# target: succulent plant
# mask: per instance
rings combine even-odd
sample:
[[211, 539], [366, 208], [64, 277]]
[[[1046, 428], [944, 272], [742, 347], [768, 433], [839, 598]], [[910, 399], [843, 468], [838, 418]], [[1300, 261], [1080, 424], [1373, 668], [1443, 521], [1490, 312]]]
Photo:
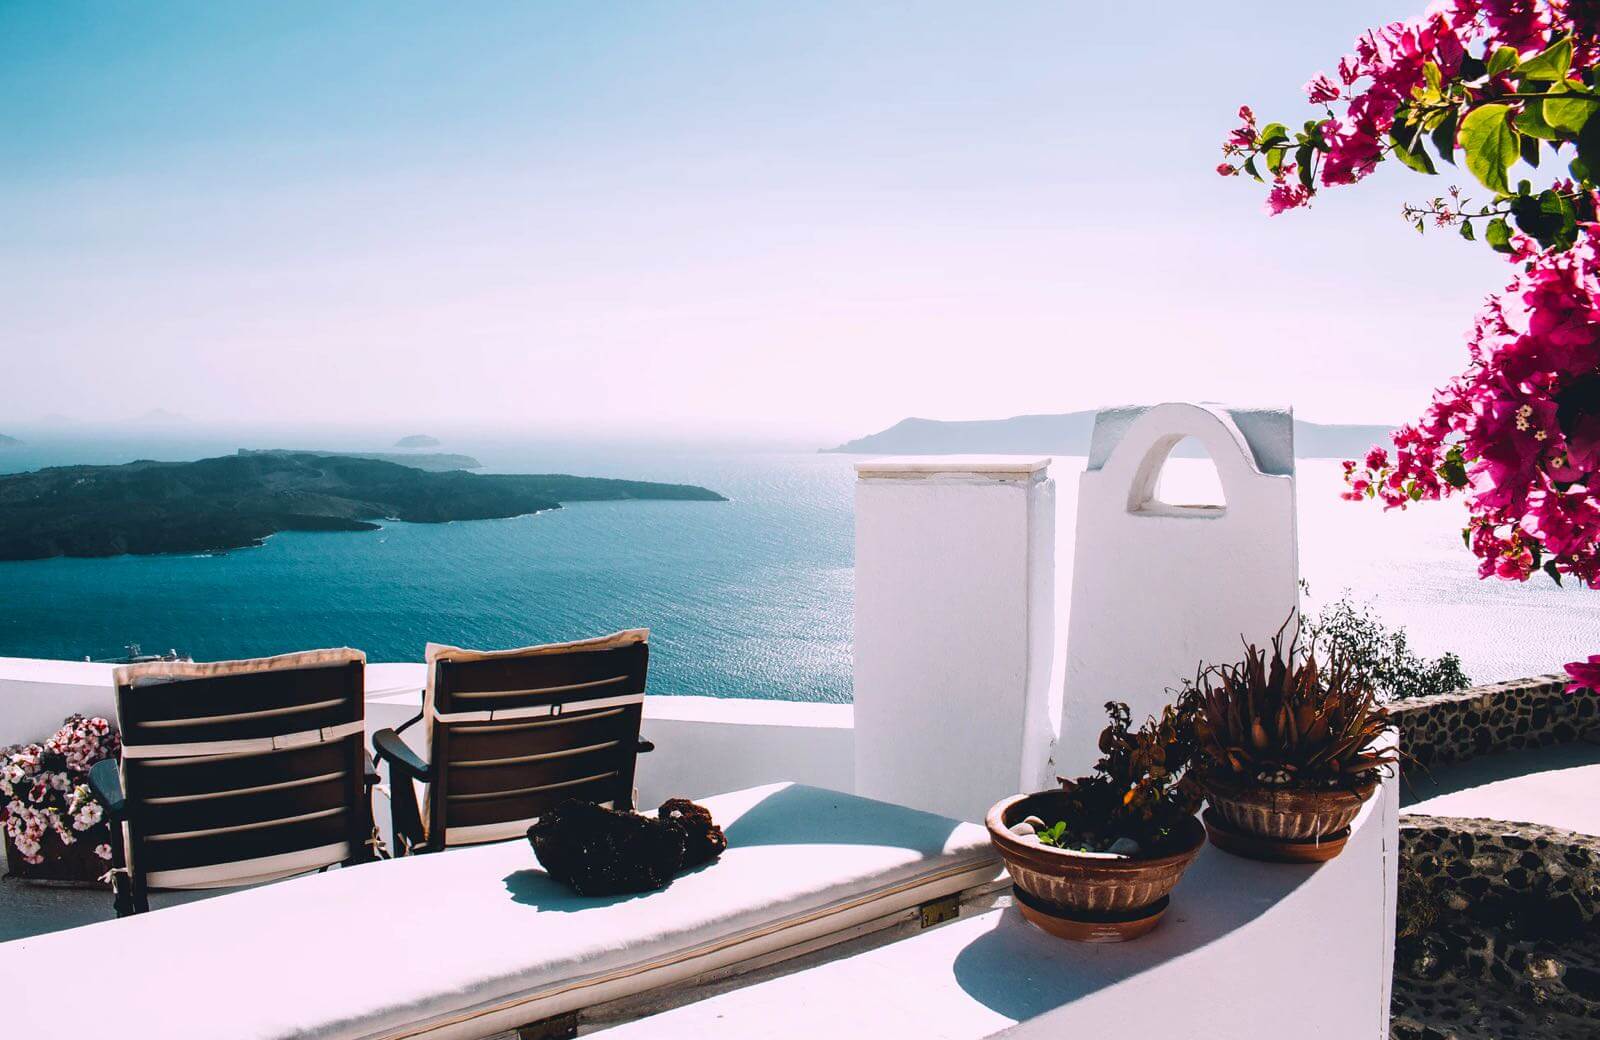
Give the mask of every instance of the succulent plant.
[[1314, 645], [1301, 646], [1298, 633], [1286, 646], [1282, 629], [1273, 639], [1270, 661], [1266, 651], [1249, 644], [1242, 662], [1204, 669], [1180, 700], [1196, 703], [1195, 731], [1202, 757], [1198, 767], [1209, 776], [1255, 785], [1359, 789], [1372, 783], [1398, 760], [1393, 749], [1374, 746], [1391, 721], [1366, 674], [1338, 650], [1319, 658]]

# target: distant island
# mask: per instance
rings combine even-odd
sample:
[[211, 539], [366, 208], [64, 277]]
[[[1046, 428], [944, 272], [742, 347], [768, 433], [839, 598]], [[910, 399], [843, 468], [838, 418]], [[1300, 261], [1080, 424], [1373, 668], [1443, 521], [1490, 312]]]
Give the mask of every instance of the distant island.
[[172, 412], [160, 407], [144, 412], [133, 421], [146, 424], [179, 424], [188, 422], [187, 417], [181, 414]]
[[[1090, 410], [1061, 414], [1029, 415], [997, 420], [953, 421], [908, 418], [887, 429], [822, 451], [855, 454], [952, 454], [967, 453], [1088, 455], [1096, 412]], [[1295, 455], [1304, 458], [1358, 458], [1374, 445], [1388, 441], [1392, 426], [1314, 423], [1294, 420]], [[1200, 449], [1180, 444], [1179, 457], [1202, 454]]]
[[443, 472], [453, 470], [470, 470], [482, 468], [482, 462], [466, 454], [444, 453], [332, 452], [301, 449], [241, 449], [237, 453], [242, 455], [263, 454], [285, 455], [308, 454], [377, 460], [434, 472]]
[[422, 434], [404, 436], [395, 442], [394, 447], [403, 448], [429, 448], [441, 446], [441, 441], [431, 436]]
[[16, 438], [6, 435], [0, 434], [0, 449], [23, 446], [24, 442]]
[[260, 545], [265, 538], [280, 531], [356, 531], [376, 529], [383, 518], [422, 523], [504, 518], [559, 508], [563, 502], [629, 500], [725, 501], [718, 493], [698, 486], [582, 477], [567, 475], [479, 475], [460, 470], [433, 472], [385, 461], [337, 454], [271, 451], [247, 453], [179, 463], [144, 461], [114, 466], [66, 466], [0, 477], [0, 560], [221, 551]]

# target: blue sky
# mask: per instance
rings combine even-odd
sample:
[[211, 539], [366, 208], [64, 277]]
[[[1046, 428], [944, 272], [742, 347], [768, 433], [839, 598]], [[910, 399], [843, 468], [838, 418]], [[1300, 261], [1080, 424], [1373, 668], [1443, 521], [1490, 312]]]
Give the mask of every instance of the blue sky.
[[1464, 361], [1462, 338], [1478, 301], [1505, 279], [1499, 260], [1446, 234], [1419, 237], [1398, 220], [1399, 205], [1462, 180], [1387, 171], [1356, 189], [1325, 194], [1312, 210], [1268, 221], [1258, 192], [1211, 172], [1240, 101], [1266, 116], [1306, 117], [1299, 85], [1334, 63], [1364, 26], [1414, 13], [1423, 1], [1213, 5], [596, 3], [350, 4], [0, 3], [0, 380], [28, 389], [0, 405], [16, 424], [48, 412], [112, 419], [161, 405], [201, 420], [495, 425], [537, 431], [756, 433], [828, 439], [878, 428], [904, 416], [983, 417], [1179, 397], [1291, 403], [1308, 419], [1405, 419]]

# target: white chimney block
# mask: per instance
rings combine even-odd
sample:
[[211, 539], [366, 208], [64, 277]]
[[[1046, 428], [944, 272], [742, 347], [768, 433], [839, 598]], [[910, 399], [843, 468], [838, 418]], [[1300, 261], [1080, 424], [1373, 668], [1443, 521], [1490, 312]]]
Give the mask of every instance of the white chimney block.
[[[1087, 468], [1080, 478], [1062, 716], [1056, 771], [1067, 777], [1086, 774], [1098, 757], [1097, 737], [1106, 724], [1105, 702], [1128, 703], [1136, 724], [1168, 703], [1183, 681], [1195, 677], [1198, 666], [1241, 660], [1246, 640], [1264, 646], [1297, 608], [1299, 601], [1292, 414], [1286, 409], [1241, 409], [1208, 404], [1168, 403], [1150, 407], [1106, 409], [1097, 415]], [[1157, 481], [1170, 452], [1186, 437], [1195, 437], [1212, 457], [1226, 501], [1223, 507], [1162, 502]]]
[[976, 822], [994, 802], [1015, 792], [1039, 789], [1048, 781], [1055, 719], [1049, 705], [1049, 680], [1054, 639], [1054, 483], [1046, 477], [1050, 459], [1001, 456], [924, 456], [857, 463], [854, 667], [855, 774], [857, 793]]

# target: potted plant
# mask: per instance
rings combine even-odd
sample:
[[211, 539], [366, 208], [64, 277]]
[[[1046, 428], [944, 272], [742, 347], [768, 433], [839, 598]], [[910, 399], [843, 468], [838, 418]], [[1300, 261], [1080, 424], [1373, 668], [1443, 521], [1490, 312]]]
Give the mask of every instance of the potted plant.
[[1203, 670], [1186, 697], [1197, 700], [1195, 727], [1200, 749], [1195, 770], [1209, 802], [1204, 819], [1213, 844], [1230, 852], [1268, 861], [1317, 862], [1333, 858], [1342, 850], [1354, 818], [1373, 793], [1380, 775], [1398, 761], [1394, 748], [1380, 743], [1390, 720], [1367, 675], [1344, 654], [1335, 651], [1320, 662], [1313, 646], [1301, 648], [1298, 633], [1285, 649], [1282, 630], [1273, 638], [1270, 662], [1265, 651], [1249, 644], [1242, 662]]
[[1107, 703], [1110, 722], [1098, 741], [1102, 756], [1091, 776], [1063, 781], [1060, 789], [1006, 798], [991, 809], [986, 820], [991, 840], [1008, 865], [1018, 903], [1027, 920], [1051, 934], [1080, 941], [1115, 942], [1134, 938], [1155, 928], [1166, 910], [1171, 891], [1205, 842], [1205, 831], [1195, 816], [1201, 796], [1186, 772], [1195, 748], [1192, 701], [1169, 706], [1133, 731], [1127, 704]]
[[74, 715], [66, 719], [60, 729], [44, 742], [0, 749], [0, 819], [9, 874], [35, 880], [94, 882], [105, 874], [113, 857], [112, 837], [99, 802], [91, 795], [87, 781], [89, 769], [103, 759], [116, 757], [120, 752], [119, 732], [105, 719]]

